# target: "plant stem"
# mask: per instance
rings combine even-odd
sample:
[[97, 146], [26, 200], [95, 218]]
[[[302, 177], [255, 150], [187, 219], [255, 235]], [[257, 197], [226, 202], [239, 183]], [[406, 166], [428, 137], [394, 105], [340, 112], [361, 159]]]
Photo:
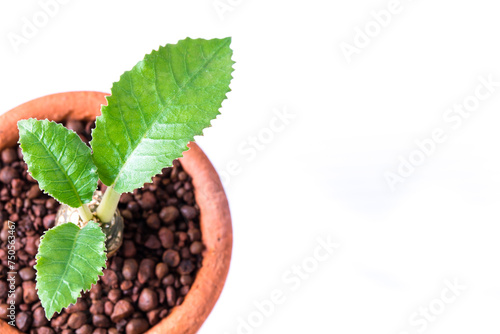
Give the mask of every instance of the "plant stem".
[[79, 213], [84, 222], [87, 222], [93, 218], [93, 216], [88, 206], [89, 205], [83, 204], [82, 206], [78, 208]]
[[101, 202], [96, 211], [97, 215], [101, 222], [106, 223], [111, 221], [115, 213], [121, 194], [114, 190], [113, 186], [109, 186], [106, 190]]

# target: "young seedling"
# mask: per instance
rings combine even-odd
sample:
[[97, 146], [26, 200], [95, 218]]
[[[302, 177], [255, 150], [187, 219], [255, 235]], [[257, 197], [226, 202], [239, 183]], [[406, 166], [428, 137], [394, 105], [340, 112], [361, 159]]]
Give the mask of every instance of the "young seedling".
[[[234, 63], [231, 59], [230, 38], [206, 40], [189, 38], [172, 45], [168, 44], [151, 53], [113, 84], [107, 105], [101, 107], [101, 115], [96, 120], [96, 126], [92, 133], [91, 149], [83, 143], [77, 134], [59, 124], [45, 120], [27, 119], [18, 122], [21, 148], [30, 173], [38, 182], [41, 189], [59, 201], [73, 208], [78, 208], [83, 224], [64, 223], [46, 231], [42, 237], [36, 259], [36, 288], [47, 318], [76, 302], [82, 291], [87, 291], [96, 283], [105, 266], [106, 258], [105, 236], [99, 224], [111, 221], [115, 213], [121, 194], [142, 187], [187, 150], [187, 144], [203, 131], [219, 113], [219, 109], [228, 92]], [[88, 206], [96, 189], [99, 178], [108, 187], [98, 208], [93, 213]]]

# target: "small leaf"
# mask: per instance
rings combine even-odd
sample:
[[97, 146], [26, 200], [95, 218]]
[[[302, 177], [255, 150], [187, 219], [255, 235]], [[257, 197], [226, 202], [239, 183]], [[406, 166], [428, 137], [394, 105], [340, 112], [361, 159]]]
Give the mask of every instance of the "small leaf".
[[186, 145], [204, 130], [219, 113], [219, 109], [228, 92], [233, 70], [231, 57], [230, 38], [206, 40], [189, 39], [179, 41], [176, 45], [166, 45], [148, 55], [130, 71], [124, 73], [111, 89], [112, 95], [107, 97], [108, 105], [102, 107], [102, 115], [97, 118], [92, 140], [93, 158], [98, 170], [99, 177], [104, 184], [114, 187], [118, 193], [130, 192], [148, 182], [165, 167], [171, 166], [173, 160], [182, 157], [182, 153], [188, 149]]
[[105, 235], [97, 223], [89, 221], [85, 227], [81, 229], [73, 223], [64, 223], [46, 231], [42, 237], [36, 259], [38, 263], [34, 266], [37, 271], [36, 280], [36, 288], [47, 318], [50, 320], [55, 312], [60, 312], [63, 308], [75, 303], [82, 290], [86, 291], [90, 289], [92, 284], [96, 283], [99, 275], [103, 275], [102, 270], [105, 266], [106, 259], [105, 246]]
[[28, 119], [19, 121], [18, 125], [20, 137], [20, 143], [25, 161], [32, 176], [39, 182], [39, 187], [59, 201], [75, 208], [79, 207], [91, 201], [93, 193], [97, 187], [98, 176], [96, 172], [96, 167], [93, 162], [90, 149], [80, 138], [76, 133], [59, 124], [45, 120]]

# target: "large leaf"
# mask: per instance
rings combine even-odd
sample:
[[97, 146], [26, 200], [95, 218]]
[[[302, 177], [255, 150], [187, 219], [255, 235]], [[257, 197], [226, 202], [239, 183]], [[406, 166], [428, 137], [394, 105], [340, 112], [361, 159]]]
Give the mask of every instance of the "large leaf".
[[107, 98], [108, 105], [102, 107], [102, 116], [98, 117], [91, 144], [93, 151], [93, 157], [101, 181], [108, 186], [113, 185], [117, 193], [130, 192], [148, 182], [165, 167], [171, 166], [173, 160], [182, 156], [187, 149], [188, 142], [193, 140], [195, 135], [201, 135], [204, 128], [210, 126], [210, 121], [216, 117], [229, 89], [233, 63], [231, 59], [230, 38], [209, 40], [197, 39], [188, 39], [180, 41], [175, 45], [166, 45], [148, 55], [130, 71], [124, 73], [111, 89], [112, 95]]
[[82, 290], [87, 291], [98, 281], [98, 275], [103, 275], [102, 270], [106, 263], [105, 242], [105, 235], [101, 230], [100, 226], [90, 220], [85, 227], [81, 229], [73, 223], [65, 223], [48, 230], [42, 237], [36, 258], [37, 264], [35, 264], [38, 295], [45, 310], [46, 317], [50, 319], [55, 312], [60, 312], [62, 308], [66, 307], [76, 302]]
[[97, 187], [98, 176], [96, 172], [96, 167], [92, 161], [90, 148], [84, 144], [77, 134], [59, 124], [45, 120], [28, 119], [19, 121], [18, 125], [20, 137], [20, 143], [23, 153], [24, 159], [28, 166], [28, 170], [38, 182], [41, 188], [59, 201], [75, 208], [91, 201], [93, 193]]

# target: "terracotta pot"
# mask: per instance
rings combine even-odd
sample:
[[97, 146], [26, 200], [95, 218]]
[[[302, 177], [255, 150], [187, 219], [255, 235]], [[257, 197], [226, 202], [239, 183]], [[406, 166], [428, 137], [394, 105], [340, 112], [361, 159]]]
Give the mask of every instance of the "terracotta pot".
[[[200, 208], [200, 219], [203, 243], [207, 247], [203, 254], [202, 268], [198, 271], [196, 278], [182, 305], [175, 307], [169, 315], [147, 332], [156, 334], [165, 333], [196, 333], [208, 316], [215, 304], [224, 286], [230, 263], [232, 248], [232, 227], [228, 203], [218, 175], [208, 159], [199, 147], [194, 143], [189, 143], [190, 150], [186, 152], [180, 162], [187, 173], [192, 176], [196, 201]], [[95, 92], [70, 92], [51, 95], [36, 99], [21, 105], [0, 116], [0, 150], [15, 145], [18, 140], [17, 120], [29, 118], [46, 119], [57, 121], [68, 119], [86, 120], [93, 119], [100, 114], [100, 104], [106, 104], [105, 93]], [[18, 333], [20, 332], [0, 319], [0, 333]]]

